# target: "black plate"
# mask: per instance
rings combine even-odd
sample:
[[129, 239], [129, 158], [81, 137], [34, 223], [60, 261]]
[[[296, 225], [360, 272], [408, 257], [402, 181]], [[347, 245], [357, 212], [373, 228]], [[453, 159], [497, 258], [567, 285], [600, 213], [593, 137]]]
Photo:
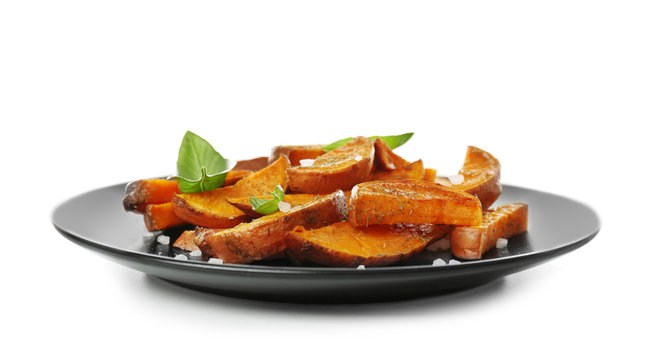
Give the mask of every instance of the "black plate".
[[[529, 203], [529, 232], [509, 239], [507, 248], [490, 250], [482, 260], [468, 261], [453, 265], [432, 266], [432, 261], [440, 257], [447, 262], [451, 257], [449, 251], [431, 252], [425, 251], [399, 265], [361, 270], [354, 269], [306, 266], [299, 267], [283, 262], [270, 262], [247, 265], [211, 264], [201, 259], [178, 260], [175, 256], [187, 252], [159, 244], [145, 229], [141, 215], [125, 212], [121, 206], [125, 183], [92, 191], [75, 197], [58, 206], [53, 213], [53, 225], [63, 235], [77, 244], [99, 253], [121, 264], [183, 286], [224, 295], [279, 301], [308, 302], [357, 302], [380, 301], [419, 296], [471, 287], [529, 268], [576, 249], [591, 240], [599, 231], [600, 223], [596, 213], [585, 204], [560, 196], [514, 186], [504, 186], [502, 195], [495, 205], [513, 202]], [[173, 238], [180, 233], [176, 230], [168, 233]]]

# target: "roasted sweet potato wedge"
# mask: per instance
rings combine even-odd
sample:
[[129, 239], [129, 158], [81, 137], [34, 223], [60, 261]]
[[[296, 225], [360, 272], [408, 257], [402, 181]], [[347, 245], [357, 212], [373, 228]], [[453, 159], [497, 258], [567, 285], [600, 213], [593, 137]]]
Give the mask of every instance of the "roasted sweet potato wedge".
[[425, 168], [424, 171], [423, 181], [424, 180], [433, 182], [435, 181], [437, 172], [436, 169], [429, 168]]
[[321, 155], [325, 153], [321, 145], [281, 145], [272, 148], [270, 158], [269, 156], [268, 161], [274, 161], [282, 155], [287, 156], [292, 166], [300, 166], [300, 161], [306, 159], [315, 159]]
[[195, 231], [193, 230], [186, 230], [177, 238], [173, 245], [174, 247], [188, 251], [192, 251], [199, 250], [199, 247], [194, 243], [195, 237], [194, 235]]
[[258, 157], [251, 159], [243, 160], [239, 160], [236, 164], [232, 170], [245, 170], [255, 172], [260, 170], [266, 167], [271, 164], [277, 159], [269, 163], [268, 157]]
[[372, 141], [364, 137], [358, 137], [346, 144], [318, 157], [312, 166], [305, 167], [301, 166], [288, 168], [288, 172], [290, 188], [295, 193], [330, 193], [338, 189], [349, 190], [356, 184], [365, 180], [369, 174], [373, 162], [374, 148]]
[[375, 170], [370, 173], [368, 177], [367, 181], [384, 180], [420, 180], [424, 177], [425, 171], [422, 160], [419, 160], [414, 162], [406, 164], [403, 168], [397, 168], [393, 170]]
[[478, 197], [482, 204], [482, 209], [487, 209], [494, 203], [501, 193], [502, 189], [500, 182], [500, 177], [501, 167], [499, 161], [489, 153], [476, 147], [468, 146], [464, 164], [462, 168], [458, 173], [464, 177], [464, 181], [460, 184], [454, 184], [450, 185], [452, 188], [464, 191]]
[[[297, 206], [302, 205], [328, 195], [329, 194], [286, 194], [283, 201], [293, 206]], [[234, 198], [228, 199], [228, 202], [240, 210], [248, 215], [253, 218], [258, 218], [264, 215], [258, 213], [253, 210], [248, 197], [242, 198]], [[256, 197], [262, 199], [271, 199], [271, 196], [268, 195]], [[351, 191], [345, 191], [344, 193], [346, 198], [348, 199], [350, 195]]]
[[365, 226], [373, 224], [394, 224], [398, 223], [431, 224], [464, 225], [470, 226], [482, 224], [482, 211], [480, 202], [475, 196], [430, 182], [419, 180], [397, 180], [395, 181], [375, 181], [358, 184], [353, 188], [349, 204], [349, 222], [354, 226]]
[[198, 244], [202, 252], [208, 256], [222, 259], [225, 263], [247, 263], [276, 256], [283, 253], [286, 248], [284, 240], [288, 231], [299, 225], [309, 228], [325, 226], [343, 220], [347, 214], [347, 203], [343, 192], [339, 191], [303, 205], [294, 207], [285, 213], [280, 211], [257, 219], [249, 223], [241, 224], [231, 229], [216, 232], [210, 229], [197, 228], [194, 234], [194, 242]]
[[231, 198], [264, 195], [268, 192], [274, 190], [276, 185], [280, 185], [285, 189], [287, 185], [286, 169], [290, 166], [286, 157], [281, 157], [271, 165], [240, 180], [234, 185], [215, 189], [207, 192], [188, 194], [175, 194], [173, 198], [173, 210], [178, 217], [189, 223], [205, 227], [216, 228], [228, 228], [250, 220], [248, 216], [232, 205], [226, 199]]
[[153, 232], [187, 224], [187, 222], [176, 216], [173, 210], [172, 202], [168, 202], [163, 204], [155, 204], [147, 205], [144, 214], [144, 220], [146, 227], [149, 232]]
[[252, 174], [253, 172], [249, 170], [230, 170], [227, 174], [224, 182], [222, 186], [222, 187], [229, 186], [234, 184], [240, 180]]
[[357, 266], [361, 264], [368, 266], [385, 266], [403, 260], [419, 252], [432, 242], [441, 238], [447, 234], [450, 227], [445, 225], [418, 225], [406, 224], [384, 225], [372, 225], [365, 227], [354, 227], [348, 222], [340, 222], [327, 226], [308, 230], [299, 226], [289, 233], [285, 241], [289, 251], [297, 259], [311, 261], [320, 264], [334, 266]]
[[127, 185], [123, 205], [125, 210], [140, 213], [144, 212], [147, 205], [154, 204], [163, 204], [171, 201], [174, 194], [180, 192], [176, 181], [164, 179], [144, 179], [131, 182]]
[[464, 259], [480, 259], [483, 254], [495, 246], [498, 238], [508, 238], [523, 232], [527, 230], [528, 206], [522, 203], [514, 203], [501, 206], [493, 210], [489, 209], [484, 212], [483, 221], [481, 225], [472, 227], [458, 226], [453, 229], [450, 234], [451, 248], [454, 256]]
[[384, 141], [379, 138], [377, 138], [374, 142], [375, 153], [374, 164], [377, 170], [393, 170], [403, 168], [411, 164], [406, 160], [399, 156], [394, 153]]

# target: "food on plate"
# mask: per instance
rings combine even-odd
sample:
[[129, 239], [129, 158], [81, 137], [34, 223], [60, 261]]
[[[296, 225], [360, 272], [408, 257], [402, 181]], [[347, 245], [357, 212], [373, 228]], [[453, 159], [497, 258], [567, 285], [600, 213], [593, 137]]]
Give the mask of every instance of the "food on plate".
[[148, 231], [151, 232], [157, 231], [188, 224], [186, 221], [178, 217], [173, 210], [173, 204], [170, 202], [160, 204], [153, 204], [147, 205], [144, 214], [144, 219], [145, 225]]
[[173, 198], [173, 210], [178, 217], [188, 222], [199, 226], [211, 228], [228, 228], [250, 220], [247, 215], [229, 203], [226, 199], [247, 196], [262, 195], [273, 190], [276, 185], [287, 186], [287, 178], [286, 169], [290, 166], [286, 157], [281, 157], [271, 165], [239, 181], [233, 185], [219, 188], [201, 193], [175, 194]]
[[401, 157], [395, 154], [389, 147], [382, 139], [378, 138], [374, 142], [375, 153], [374, 164], [377, 169], [382, 170], [393, 170], [403, 168], [407, 166], [409, 162]]
[[[291, 206], [295, 206], [302, 205], [307, 203], [318, 199], [329, 194], [303, 194], [286, 194], [283, 201]], [[240, 198], [229, 198], [228, 202], [236, 207], [240, 210], [248, 215], [253, 218], [257, 218], [263, 216], [263, 215], [255, 211], [254, 210], [250, 201], [249, 197], [244, 197]], [[257, 198], [264, 199], [271, 199], [271, 196], [264, 195]], [[345, 194], [346, 198], [350, 195], [350, 191], [346, 191]]]
[[467, 193], [426, 181], [408, 180], [394, 180], [392, 181], [376, 181], [357, 184], [353, 189], [349, 203], [349, 222], [354, 226], [364, 226], [374, 224], [394, 224], [399, 223], [462, 225], [472, 226], [482, 224], [482, 205], [476, 197]]
[[466, 155], [464, 164], [462, 168], [459, 172], [461, 182], [450, 185], [451, 187], [477, 196], [481, 202], [484, 209], [488, 208], [492, 205], [502, 192], [502, 188], [500, 182], [500, 177], [501, 167], [499, 161], [489, 153], [476, 147], [469, 146]]
[[164, 179], [144, 179], [131, 182], [127, 185], [125, 195], [123, 201], [123, 205], [125, 210], [139, 213], [143, 213], [147, 205], [152, 204], [163, 204], [171, 201], [174, 194], [180, 192], [176, 181]]
[[287, 170], [290, 188], [294, 193], [329, 193], [338, 190], [349, 190], [356, 184], [365, 180], [369, 174], [372, 166], [374, 155], [374, 146], [370, 139], [363, 137], [358, 137], [343, 145], [316, 158], [312, 166], [302, 166], [292, 167]]
[[521, 203], [512, 203], [493, 209], [486, 210], [484, 214], [482, 223], [478, 226], [458, 226], [453, 228], [450, 233], [450, 239], [452, 252], [454, 256], [464, 259], [480, 259], [484, 253], [494, 247], [500, 238], [508, 238], [526, 231], [527, 229], [528, 205]]
[[272, 148], [268, 161], [273, 162], [281, 156], [283, 155], [287, 156], [292, 166], [301, 166], [301, 160], [314, 159], [325, 153], [325, 152], [321, 145], [279, 145]]
[[453, 257], [464, 259], [479, 259], [497, 243], [498, 239], [511, 237], [527, 230], [528, 205], [516, 203], [489, 209], [501, 193], [499, 161], [488, 152], [469, 145], [463, 166], [457, 175], [439, 177], [435, 169], [425, 167], [421, 159], [411, 162], [392, 151], [411, 139], [413, 132], [400, 135], [345, 138], [326, 145], [275, 146], [269, 156], [234, 162], [225, 158], [204, 139], [188, 131], [183, 139], [177, 160], [178, 173], [171, 179], [143, 179], [127, 184], [123, 205], [126, 210], [143, 214], [144, 222], [149, 232], [163, 231], [159, 244], [168, 245], [170, 237], [177, 237], [172, 245], [179, 251], [189, 251], [193, 260], [200, 254], [204, 260], [211, 257], [214, 263], [247, 263], [286, 257], [294, 262], [346, 267], [391, 265], [416, 254], [444, 236], [450, 242]]
[[419, 252], [429, 244], [445, 236], [448, 232], [449, 226], [428, 224], [422, 225], [405, 224], [385, 225], [372, 225], [365, 227], [354, 227], [347, 221], [313, 229], [306, 229], [300, 226], [289, 232], [286, 238], [286, 243], [291, 255], [300, 260], [307, 260], [319, 264], [333, 266], [385, 266], [403, 260]]
[[269, 215], [256, 219], [249, 223], [241, 224], [233, 228], [219, 231], [215, 231], [211, 229], [197, 228], [193, 235], [194, 241], [203, 253], [209, 256], [221, 259], [227, 263], [247, 263], [283, 255], [286, 246], [284, 241], [286, 234], [297, 226], [308, 228], [320, 227], [344, 220], [347, 214], [347, 204], [343, 191], [338, 191], [306, 204], [294, 207], [285, 212], [279, 211]]
[[365, 181], [384, 180], [422, 180], [425, 173], [425, 171], [422, 160], [417, 160], [417, 161], [410, 163], [405, 164], [403, 167], [392, 170], [373, 170]]

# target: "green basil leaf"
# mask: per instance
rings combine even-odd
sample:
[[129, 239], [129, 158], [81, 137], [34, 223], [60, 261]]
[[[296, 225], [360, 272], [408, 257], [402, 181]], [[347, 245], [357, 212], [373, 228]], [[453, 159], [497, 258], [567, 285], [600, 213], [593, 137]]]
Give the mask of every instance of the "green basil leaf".
[[178, 182], [179, 188], [182, 193], [191, 193], [208, 191], [220, 187], [224, 182], [228, 171], [234, 167], [236, 163], [224, 158], [204, 139], [190, 131], [187, 131], [184, 136], [179, 151], [177, 163], [177, 176], [173, 176]]
[[411, 133], [400, 134], [402, 135], [382, 136], [375, 136], [369, 137], [373, 140], [377, 138], [379, 138], [385, 142], [392, 150], [406, 143], [414, 134], [413, 132], [409, 132]]
[[249, 200], [251, 205], [254, 211], [263, 215], [268, 215], [274, 213], [279, 210], [278, 206], [279, 202], [283, 201], [285, 196], [282, 188], [280, 185], [276, 185], [275, 190], [268, 193], [273, 197], [270, 199], [260, 199], [249, 196]]
[[[415, 133], [404, 133], [406, 134], [387, 136], [374, 136], [368, 137], [372, 140], [379, 138], [385, 142], [392, 150], [406, 143]], [[352, 136], [348, 138], [342, 139], [334, 142], [321, 148], [326, 152], [328, 152], [343, 145], [344, 145], [353, 139]]]

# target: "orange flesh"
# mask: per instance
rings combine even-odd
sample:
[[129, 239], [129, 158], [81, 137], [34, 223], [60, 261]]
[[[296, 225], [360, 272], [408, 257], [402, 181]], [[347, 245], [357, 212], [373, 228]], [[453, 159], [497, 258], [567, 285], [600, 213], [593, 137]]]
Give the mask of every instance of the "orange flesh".
[[403, 259], [420, 251], [428, 244], [446, 235], [449, 228], [448, 226], [398, 224], [394, 225], [373, 225], [359, 228], [351, 226], [348, 222], [340, 222], [331, 225], [315, 229], [307, 230], [299, 226], [291, 231], [287, 241], [288, 245], [298, 258], [302, 258], [325, 265], [350, 266], [356, 266], [360, 264], [371, 265], [386, 265]]
[[376, 181], [358, 184], [352, 191], [351, 199], [349, 203], [349, 222], [355, 226], [366, 226], [372, 224], [394, 224], [399, 223], [432, 224], [465, 225], [471, 226], [481, 224], [482, 220], [481, 204], [477, 198], [469, 194], [426, 181], [408, 180], [398, 181]]
[[527, 230], [528, 205], [521, 203], [513, 203], [501, 206], [493, 210], [489, 209], [484, 212], [483, 221], [481, 225], [472, 227], [457, 227], [452, 230], [450, 238], [452, 251], [455, 256], [466, 259], [479, 259], [487, 251], [494, 247], [499, 238], [508, 238]]
[[408, 161], [399, 156], [394, 153], [384, 141], [378, 138], [374, 141], [375, 153], [375, 158], [374, 163], [377, 169], [382, 170], [393, 170], [406, 167], [409, 163]]
[[489, 153], [473, 146], [469, 145], [463, 167], [458, 173], [464, 176], [464, 181], [460, 184], [450, 186], [455, 189], [465, 191], [478, 197], [482, 203], [482, 207], [486, 209], [492, 205], [501, 193], [502, 189], [499, 181], [501, 168], [499, 161]]
[[148, 231], [151, 232], [156, 231], [187, 224], [187, 222], [177, 217], [173, 211], [172, 202], [161, 204], [153, 204], [147, 206], [144, 215], [144, 220]]
[[408, 164], [401, 168], [398, 168], [394, 170], [376, 170], [371, 172], [368, 177], [367, 181], [382, 180], [419, 180], [423, 178], [425, 173], [426, 169], [424, 169], [422, 160], [419, 160]]
[[144, 179], [129, 183], [126, 189], [126, 193], [123, 202], [124, 208], [129, 211], [143, 213], [147, 205], [154, 204], [160, 204], [170, 202], [172, 199], [174, 194], [180, 192], [176, 180], [158, 179]]

